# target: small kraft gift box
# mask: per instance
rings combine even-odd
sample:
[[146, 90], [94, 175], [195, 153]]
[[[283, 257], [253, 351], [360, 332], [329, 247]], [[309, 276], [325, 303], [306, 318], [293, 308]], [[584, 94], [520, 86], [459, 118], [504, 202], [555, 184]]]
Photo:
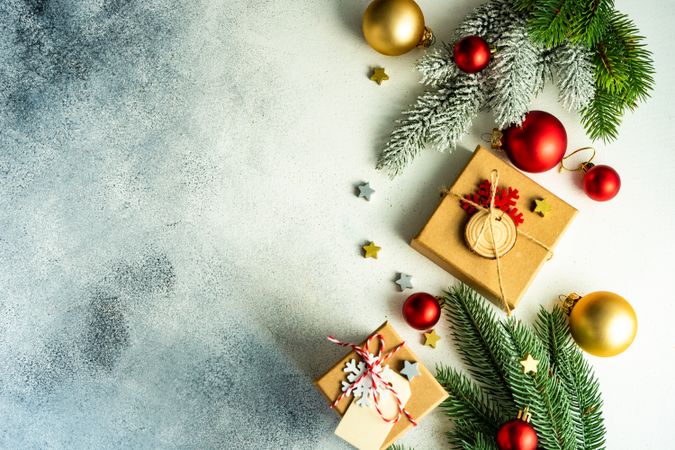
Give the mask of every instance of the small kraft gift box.
[[536, 183], [489, 150], [479, 146], [473, 156], [421, 231], [410, 243], [413, 248], [462, 281], [470, 285], [508, 312], [516, 306], [542, 266], [553, 254], [553, 249], [577, 213], [576, 209]]
[[385, 322], [360, 345], [342, 342], [330, 336], [330, 342], [353, 349], [315, 382], [317, 388], [326, 396], [334, 410], [343, 417], [334, 433], [360, 450], [377, 450], [386, 448], [408, 431], [445, 399], [449, 395], [395, 331], [389, 322]]

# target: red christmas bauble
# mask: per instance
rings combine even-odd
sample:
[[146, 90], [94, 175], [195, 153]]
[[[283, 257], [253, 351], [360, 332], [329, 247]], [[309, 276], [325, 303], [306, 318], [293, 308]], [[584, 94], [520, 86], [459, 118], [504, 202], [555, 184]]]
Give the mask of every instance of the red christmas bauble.
[[619, 191], [621, 186], [621, 181], [618, 173], [612, 167], [605, 165], [596, 165], [588, 169], [584, 175], [583, 182], [583, 188], [587, 195], [592, 199], [598, 201], [606, 201], [615, 197]]
[[520, 126], [511, 126], [502, 131], [502, 147], [513, 164], [520, 169], [527, 172], [544, 172], [559, 164], [565, 153], [567, 146], [567, 138], [566, 131], [562, 123], [553, 115], [543, 111], [531, 111], [526, 114], [525, 119]]
[[500, 450], [536, 450], [538, 444], [538, 440], [536, 432], [531, 424], [523, 420], [518, 419], [514, 419], [503, 424], [499, 429], [496, 436], [497, 445]]
[[468, 73], [475, 73], [484, 69], [490, 63], [491, 51], [489, 45], [482, 37], [476, 35], [472, 35], [463, 38], [456, 42], [453, 49], [454, 60], [459, 69]]
[[440, 319], [441, 312], [441, 308], [436, 298], [428, 293], [420, 292], [408, 297], [404, 303], [402, 309], [403, 315], [407, 323], [412, 327], [419, 330], [427, 330], [433, 328]]

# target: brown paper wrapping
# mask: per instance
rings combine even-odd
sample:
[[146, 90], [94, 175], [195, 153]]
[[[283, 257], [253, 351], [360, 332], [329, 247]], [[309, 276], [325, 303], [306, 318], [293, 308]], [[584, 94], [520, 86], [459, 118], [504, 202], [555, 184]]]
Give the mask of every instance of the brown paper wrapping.
[[[519, 190], [520, 198], [517, 202], [517, 209], [523, 213], [524, 223], [519, 225], [519, 230], [523, 231], [553, 249], [577, 213], [576, 209], [536, 183], [488, 150], [478, 146], [472, 158], [449, 191], [462, 197], [473, 192], [481, 180], [490, 179], [491, 170], [499, 170], [499, 186], [510, 186]], [[413, 248], [462, 281], [470, 285], [483, 295], [503, 308], [499, 285], [496, 261], [479, 256], [470, 250], [464, 239], [464, 229], [469, 217], [460, 205], [460, 200], [452, 195], [446, 195], [420, 233], [410, 242]], [[500, 259], [505, 296], [510, 308], [515, 308], [540, 269], [549, 256], [547, 250], [520, 234], [514, 247]], [[545, 198], [553, 209], [543, 218], [532, 211], [534, 200]]]
[[[412, 378], [410, 384], [412, 395], [405, 407], [406, 409], [418, 423], [425, 416], [443, 401], [448, 395], [445, 390], [411, 350], [408, 345], [403, 345], [386, 363], [397, 372], [402, 369], [404, 360], [419, 363], [420, 376]], [[352, 351], [346, 355], [324, 374], [315, 381], [316, 386], [327, 398], [331, 404], [341, 394], [341, 381], [345, 380], [346, 375], [343, 369], [347, 361], [354, 359], [359, 360], [358, 356]], [[384, 352], [388, 351], [403, 341], [393, 328], [389, 322], [386, 322], [372, 334], [380, 334], [384, 337], [385, 343]], [[386, 448], [402, 436], [413, 426], [403, 415], [394, 426], [381, 447]], [[345, 396], [334, 409], [340, 416], [344, 414], [353, 398]], [[378, 340], [372, 340], [370, 352], [375, 353], [379, 347]]]

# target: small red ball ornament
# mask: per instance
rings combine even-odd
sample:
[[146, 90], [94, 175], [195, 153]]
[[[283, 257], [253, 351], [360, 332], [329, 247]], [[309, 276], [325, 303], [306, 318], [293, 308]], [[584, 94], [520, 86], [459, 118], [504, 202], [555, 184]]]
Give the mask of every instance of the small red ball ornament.
[[476, 35], [472, 35], [463, 38], [456, 42], [453, 49], [454, 60], [458, 68], [467, 73], [475, 73], [484, 69], [490, 63], [491, 52], [489, 44], [481, 37]]
[[420, 292], [408, 297], [404, 303], [402, 309], [403, 315], [407, 323], [412, 327], [419, 330], [428, 330], [434, 327], [440, 319], [441, 312], [441, 308], [436, 298], [428, 293]]
[[583, 185], [584, 190], [591, 199], [598, 201], [607, 201], [615, 197], [619, 191], [621, 186], [621, 182], [618, 172], [611, 167], [606, 165], [594, 165], [591, 163], [586, 163], [581, 167], [584, 172]]
[[525, 119], [520, 126], [511, 126], [502, 131], [501, 146], [513, 164], [520, 169], [527, 172], [543, 172], [549, 170], [559, 164], [565, 153], [567, 146], [567, 138], [566, 131], [562, 123], [553, 115], [543, 111], [531, 111], [526, 114]]
[[531, 424], [521, 419], [514, 419], [503, 424], [499, 429], [496, 436], [497, 445], [500, 450], [536, 450], [538, 444], [538, 440], [536, 432]]

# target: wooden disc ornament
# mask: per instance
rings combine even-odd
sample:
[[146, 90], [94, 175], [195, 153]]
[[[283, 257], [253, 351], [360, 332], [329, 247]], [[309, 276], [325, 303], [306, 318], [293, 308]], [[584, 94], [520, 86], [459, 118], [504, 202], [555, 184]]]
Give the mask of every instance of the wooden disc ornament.
[[[502, 257], [512, 249], [515, 244], [517, 236], [516, 226], [512, 219], [508, 215], [501, 212], [491, 215], [489, 211], [481, 210], [472, 215], [465, 228], [465, 239], [469, 248], [480, 256], [494, 260], [497, 256]], [[492, 225], [489, 223], [492, 216]]]
[[362, 29], [365, 39], [371, 47], [380, 53], [390, 56], [396, 56], [401, 55], [417, 47], [429, 47], [433, 41], [433, 35], [430, 29], [425, 26], [424, 16], [418, 4], [413, 0], [373, 0], [365, 11], [362, 21]]

